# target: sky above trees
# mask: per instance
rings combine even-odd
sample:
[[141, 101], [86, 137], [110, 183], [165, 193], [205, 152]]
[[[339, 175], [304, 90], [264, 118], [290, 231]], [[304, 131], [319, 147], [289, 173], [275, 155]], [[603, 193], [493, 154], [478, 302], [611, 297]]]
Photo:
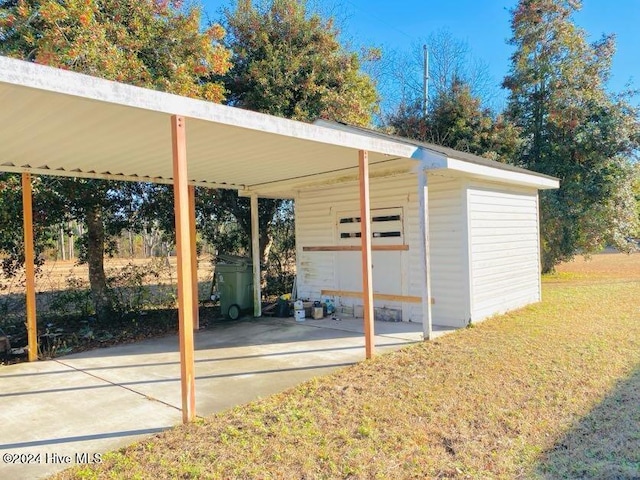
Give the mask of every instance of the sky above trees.
[[[487, 64], [500, 104], [495, 106], [500, 110], [505, 104], [507, 93], [499, 87], [509, 68], [513, 47], [506, 42], [510, 35], [510, 11], [516, 4], [517, 0], [457, 0], [453, 3], [431, 0], [403, 0], [395, 3], [382, 0], [311, 0], [310, 5], [317, 4], [320, 11], [336, 18], [344, 41], [359, 45], [382, 47], [386, 51], [409, 51], [421, 45], [423, 39], [438, 31], [447, 30], [457, 39], [468, 43], [473, 56]], [[636, 88], [640, 88], [640, 64], [638, 60], [637, 47], [640, 43], [640, 33], [636, 27], [640, 22], [640, 0], [584, 0], [582, 9], [575, 17], [576, 24], [587, 31], [587, 41], [596, 41], [604, 34], [615, 34], [617, 50], [611, 69], [612, 75], [608, 86], [612, 92], [621, 92], [631, 79]], [[206, 16], [213, 21], [219, 19], [221, 7], [228, 6], [231, 0], [202, 0]], [[640, 106], [640, 95], [635, 95], [633, 103]]]

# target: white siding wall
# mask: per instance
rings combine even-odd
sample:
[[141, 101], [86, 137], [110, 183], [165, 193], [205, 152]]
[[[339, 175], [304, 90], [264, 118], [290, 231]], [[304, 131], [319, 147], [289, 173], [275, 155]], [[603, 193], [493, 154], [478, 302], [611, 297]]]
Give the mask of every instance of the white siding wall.
[[494, 314], [505, 312], [540, 300], [540, 270], [538, 220], [538, 198], [537, 191], [522, 189], [509, 189], [489, 184], [475, 183], [469, 185], [467, 192], [471, 267], [471, 321], [478, 321]]
[[435, 302], [432, 306], [432, 324], [459, 327], [467, 325], [470, 316], [468, 294], [469, 286], [467, 262], [468, 254], [465, 216], [464, 185], [461, 179], [444, 177], [430, 174], [428, 178], [429, 196], [429, 216], [431, 275], [431, 289]]
[[[359, 191], [357, 182], [350, 182], [328, 187], [327, 186], [300, 191], [295, 199], [298, 296], [302, 298], [319, 299], [322, 289], [349, 289], [342, 287], [338, 273], [341, 268], [339, 262], [344, 266], [345, 256], [353, 256], [358, 269], [355, 273], [360, 274], [359, 266], [360, 252], [303, 252], [302, 247], [317, 246], [338, 245], [336, 218], [339, 213], [352, 212], [359, 216]], [[417, 175], [406, 174], [388, 178], [372, 178], [370, 182], [371, 210], [401, 207], [403, 212], [403, 242], [409, 245], [409, 250], [400, 252], [373, 252], [374, 274], [374, 291], [381, 293], [421, 296], [420, 273], [420, 252], [417, 245], [419, 230], [418, 226]], [[398, 272], [385, 272], [375, 258], [386, 259], [390, 254], [397, 255], [400, 283], [393, 292], [381, 291], [376, 284], [376, 277], [394, 275]], [[375, 300], [375, 306], [402, 309], [404, 321], [421, 321], [421, 304], [415, 304]], [[338, 302], [343, 305], [362, 305], [361, 299], [342, 297]], [[384, 239], [386, 243], [400, 243], [395, 242]]]
[[[460, 327], [478, 320], [540, 300], [538, 222], [538, 200], [537, 191], [451, 177], [428, 174], [428, 192], [432, 296], [435, 300], [432, 309], [433, 324]], [[359, 194], [357, 181], [300, 191], [296, 198], [296, 240], [298, 271], [298, 293], [301, 298], [320, 299], [322, 289], [354, 290], [362, 286], [350, 287], [345, 279], [345, 264], [354, 265], [353, 279], [360, 276], [359, 252], [303, 252], [301, 247], [339, 245], [336, 218], [345, 213], [359, 215]], [[417, 296], [421, 296], [423, 274], [419, 246], [417, 175], [370, 179], [371, 209], [403, 208], [403, 239], [410, 250], [399, 252], [374, 252], [374, 292]], [[422, 321], [421, 304], [384, 301], [375, 301], [375, 306], [402, 309], [403, 321]], [[387, 282], [384, 289], [389, 289], [389, 278], [400, 278], [394, 291], [380, 291], [382, 275]], [[338, 298], [338, 305], [362, 305], [360, 298]], [[391, 254], [398, 256], [392, 267], [388, 261]]]

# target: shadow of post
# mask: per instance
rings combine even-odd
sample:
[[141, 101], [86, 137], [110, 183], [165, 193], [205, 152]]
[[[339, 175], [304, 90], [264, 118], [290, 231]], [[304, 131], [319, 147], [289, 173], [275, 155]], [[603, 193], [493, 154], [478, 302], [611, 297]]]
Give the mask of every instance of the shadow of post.
[[570, 479], [640, 479], [640, 365], [628, 378], [620, 382], [612, 392], [597, 406], [589, 414], [583, 418], [550, 449], [543, 453], [540, 463], [536, 467], [536, 476], [549, 479], [565, 478]]

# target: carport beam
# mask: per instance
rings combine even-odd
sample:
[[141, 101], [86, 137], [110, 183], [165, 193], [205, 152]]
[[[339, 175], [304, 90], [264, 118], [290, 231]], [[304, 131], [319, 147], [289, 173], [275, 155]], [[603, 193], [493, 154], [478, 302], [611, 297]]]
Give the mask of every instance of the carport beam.
[[35, 285], [35, 259], [34, 246], [33, 223], [32, 190], [30, 173], [24, 172], [22, 176], [23, 223], [24, 231], [25, 266], [26, 286], [26, 306], [27, 328], [28, 352], [28, 360], [31, 362], [37, 360], [38, 354]]
[[191, 185], [188, 187], [189, 199], [189, 217], [191, 254], [192, 282], [192, 288], [194, 293], [193, 304], [193, 308], [194, 330], [198, 331], [200, 327], [199, 320], [199, 311], [198, 288], [197, 265], [198, 260], [197, 257], [196, 232], [195, 198], [195, 186]]
[[365, 350], [367, 359], [373, 358], [374, 353], [374, 311], [373, 306], [371, 237], [371, 221], [370, 206], [369, 183], [369, 175], [368, 152], [360, 149], [359, 154], [359, 172], [361, 232], [362, 272], [363, 296], [364, 329], [365, 335]]
[[250, 198], [251, 216], [251, 235], [252, 247], [253, 269], [253, 292], [254, 314], [256, 318], [261, 316], [261, 283], [260, 260], [259, 229], [259, 217], [258, 198], [257, 194], [252, 194]]
[[193, 303], [194, 299], [192, 278], [192, 266], [191, 257], [196, 254], [192, 250], [192, 245], [190, 238], [189, 201], [185, 122], [184, 117], [173, 115], [171, 121], [173, 164], [174, 200], [176, 231], [176, 239], [178, 286], [179, 334], [181, 377], [182, 411], [183, 423], [195, 420], [195, 368], [194, 364]]

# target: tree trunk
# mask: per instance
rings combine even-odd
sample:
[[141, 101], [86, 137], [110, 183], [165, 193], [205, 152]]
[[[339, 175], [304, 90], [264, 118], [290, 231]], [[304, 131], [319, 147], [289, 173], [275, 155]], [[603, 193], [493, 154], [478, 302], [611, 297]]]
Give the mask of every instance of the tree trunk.
[[269, 228], [265, 228], [259, 232], [259, 240], [260, 256], [260, 260], [262, 265], [267, 265], [269, 258], [270, 251], [273, 244], [273, 239], [268, 229]]
[[104, 269], [104, 249], [105, 235], [101, 207], [96, 205], [89, 208], [86, 215], [87, 235], [87, 258], [92, 299], [98, 320], [104, 320], [112, 310], [109, 298], [105, 272]]

